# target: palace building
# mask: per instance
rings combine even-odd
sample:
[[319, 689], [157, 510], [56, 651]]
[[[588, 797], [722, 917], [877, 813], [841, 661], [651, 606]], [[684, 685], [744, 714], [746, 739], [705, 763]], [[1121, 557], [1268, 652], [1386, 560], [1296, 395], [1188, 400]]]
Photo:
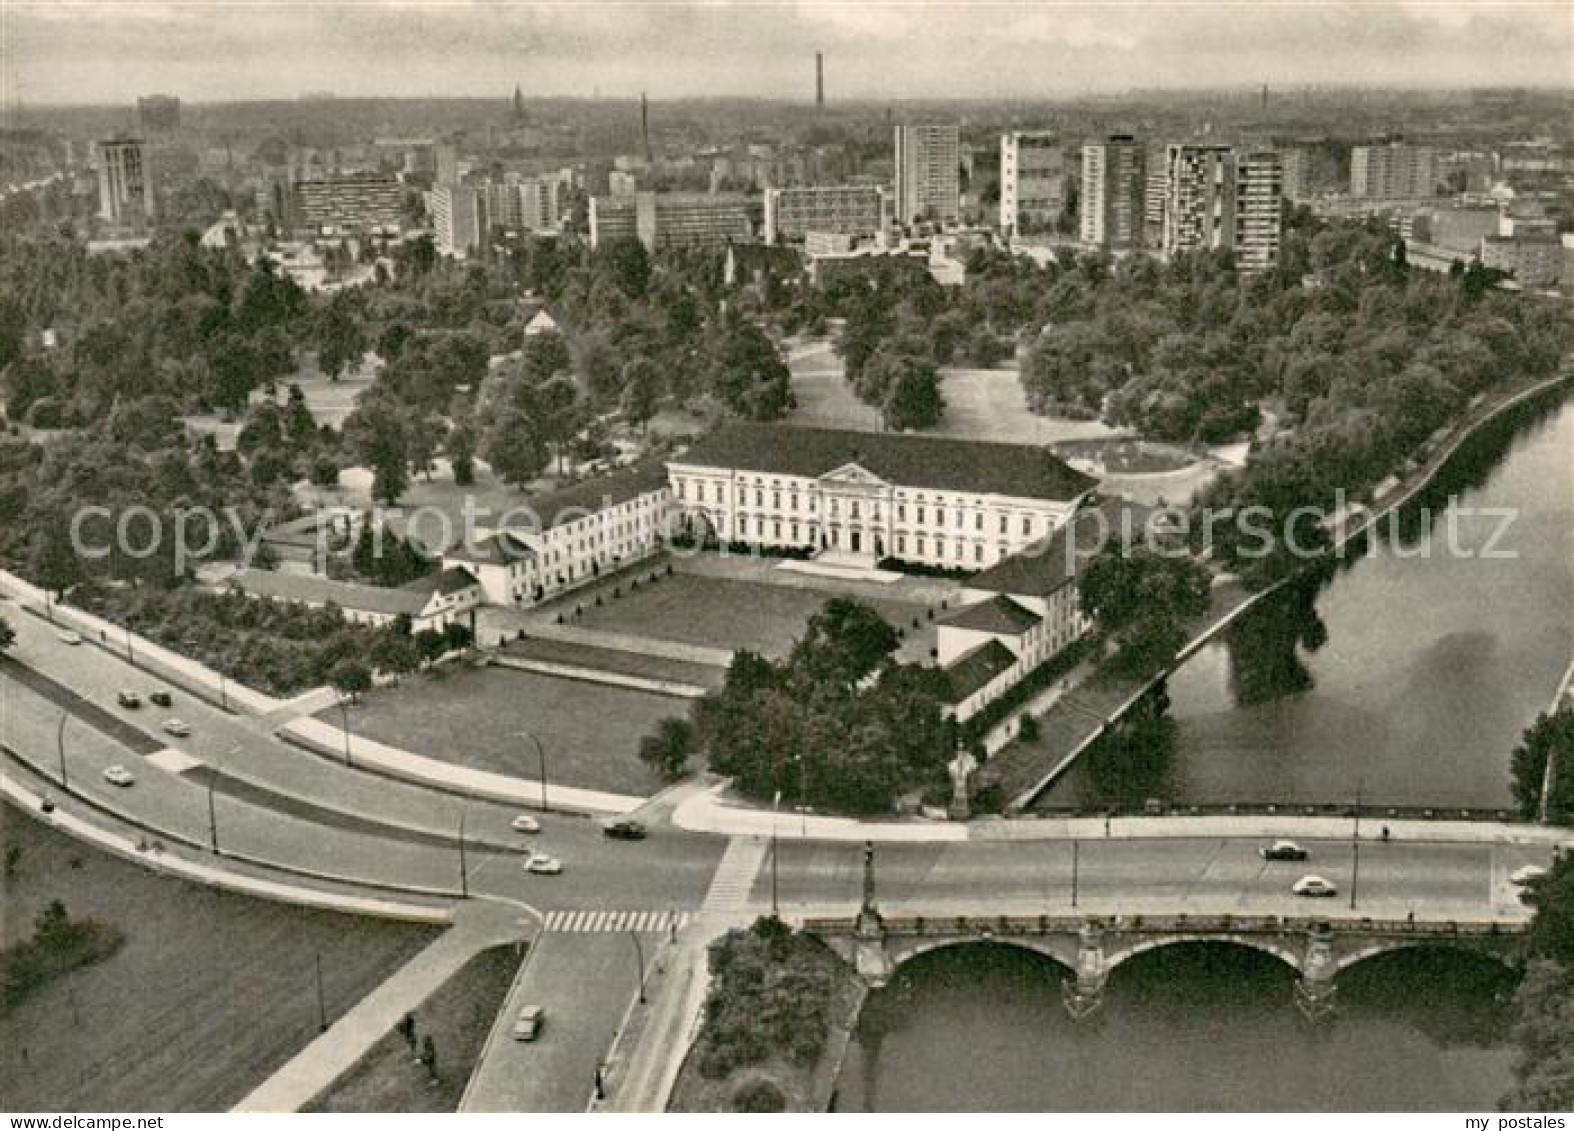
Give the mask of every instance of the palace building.
[[725, 543], [816, 552], [823, 558], [870, 566], [890, 557], [913, 564], [967, 571], [982, 571], [1055, 531], [1089, 494], [1096, 482], [1040, 447], [908, 435], [755, 424], [732, 424], [719, 429], [668, 461], [672, 500], [689, 532]]

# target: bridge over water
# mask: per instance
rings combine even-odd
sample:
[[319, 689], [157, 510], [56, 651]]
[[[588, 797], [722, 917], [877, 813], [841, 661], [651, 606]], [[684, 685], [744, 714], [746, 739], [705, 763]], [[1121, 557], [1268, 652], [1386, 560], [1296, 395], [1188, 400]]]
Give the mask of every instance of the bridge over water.
[[1091, 917], [1077, 915], [919, 916], [885, 917], [867, 904], [856, 916], [803, 918], [801, 927], [825, 940], [873, 987], [883, 986], [902, 962], [943, 947], [989, 942], [1031, 950], [1055, 961], [1067, 969], [1062, 989], [1068, 1011], [1078, 1019], [1098, 1011], [1109, 974], [1126, 960], [1156, 948], [1192, 942], [1228, 943], [1257, 950], [1279, 959], [1297, 973], [1295, 1004], [1312, 1019], [1333, 1011], [1339, 975], [1362, 960], [1414, 947], [1443, 947], [1481, 954], [1510, 965], [1516, 961], [1527, 923], [1492, 920], [1391, 919], [1229, 914]]

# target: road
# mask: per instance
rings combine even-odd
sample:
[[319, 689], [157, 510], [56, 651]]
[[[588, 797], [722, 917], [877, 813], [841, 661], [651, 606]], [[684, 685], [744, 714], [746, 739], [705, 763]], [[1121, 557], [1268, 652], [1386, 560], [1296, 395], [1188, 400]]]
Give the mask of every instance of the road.
[[[854, 910], [862, 896], [863, 848], [858, 842], [783, 841], [773, 866], [764, 838], [739, 838], [720, 879], [717, 870], [730, 841], [659, 825], [643, 843], [614, 842], [587, 818], [546, 814], [538, 837], [511, 831], [512, 808], [364, 772], [284, 743], [271, 730], [283, 720], [230, 714], [181, 692], [172, 711], [119, 709], [113, 695], [122, 686], [148, 693], [157, 683], [104, 648], [60, 642], [51, 626], [7, 606], [18, 639], [10, 660], [0, 661], [0, 737], [23, 764], [6, 757], [5, 773], [58, 783], [58, 725], [65, 710], [65, 764], [73, 795], [170, 840], [210, 848], [216, 828], [220, 850], [283, 868], [380, 888], [460, 891], [459, 824], [465, 824], [464, 885], [469, 894], [514, 902], [559, 927], [597, 922], [601, 929], [543, 932], [509, 998], [510, 1012], [527, 1000], [546, 1006], [549, 1024], [537, 1043], [498, 1042], [478, 1077], [473, 1101], [479, 1110], [580, 1110], [634, 990], [635, 959], [624, 924], [651, 926], [650, 911], [715, 909], [724, 888], [733, 912], [765, 912], [775, 897], [783, 912]], [[1295, 878], [1312, 870], [1341, 885], [1340, 898], [1320, 905], [1346, 910], [1356, 856], [1349, 838], [1305, 840], [1312, 859], [1305, 864], [1263, 862], [1259, 836], [1141, 838], [884, 843], [875, 857], [876, 897], [883, 911], [895, 915], [1087, 913], [1305, 913], [1309, 904], [1288, 891]], [[1508, 874], [1524, 863], [1547, 863], [1547, 845], [1366, 841], [1359, 852], [1358, 914], [1433, 919], [1524, 916]], [[537, 844], [565, 861], [561, 877], [526, 875], [519, 849]], [[130, 789], [111, 786], [100, 775], [114, 761], [128, 765], [139, 779]], [[192, 724], [189, 738], [172, 739], [159, 729], [168, 713]], [[580, 910], [626, 913], [592, 920], [561, 914]], [[63, 807], [82, 804], [56, 791]]]

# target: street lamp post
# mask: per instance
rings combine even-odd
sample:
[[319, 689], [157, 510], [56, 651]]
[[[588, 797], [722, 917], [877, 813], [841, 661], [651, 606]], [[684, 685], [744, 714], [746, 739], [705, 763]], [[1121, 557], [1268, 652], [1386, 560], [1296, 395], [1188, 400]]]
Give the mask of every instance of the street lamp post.
[[1071, 890], [1071, 905], [1074, 909], [1078, 906], [1079, 892], [1079, 871], [1080, 843], [1075, 837], [1072, 841], [1072, 867]]
[[133, 651], [132, 636], [129, 625], [124, 626], [127, 657], [127, 662], [135, 666], [135, 660]]
[[461, 805], [458, 824], [458, 850], [461, 894], [462, 898], [468, 898], [468, 872], [466, 850], [466, 825], [468, 794]]
[[642, 945], [637, 932], [630, 930], [628, 934], [634, 945], [638, 970], [638, 985], [637, 994], [639, 1003], [643, 1004], [647, 1001], [645, 990], [646, 970]]
[[219, 678], [219, 687], [221, 699], [221, 708], [227, 712], [229, 709], [227, 699], [227, 685], [226, 676], [222, 670], [218, 672]]
[[350, 729], [348, 723], [348, 709], [349, 697], [341, 692], [339, 696], [338, 705], [340, 709], [344, 747], [345, 766], [349, 767], [353, 766], [351, 751]]
[[546, 757], [543, 744], [531, 731], [518, 731], [515, 736], [529, 738], [537, 750], [538, 756], [540, 789], [541, 793], [541, 807], [544, 812], [549, 808], [548, 803], [547, 770]]
[[207, 802], [211, 850], [215, 855], [219, 855], [219, 849], [217, 833], [214, 787], [215, 773], [210, 769], [207, 779]]
[[315, 952], [315, 970], [316, 992], [319, 1016], [319, 1032], [325, 1032], [328, 1026], [322, 968], [321, 954], [320, 950]]
[[69, 787], [68, 783], [64, 741], [64, 734], [68, 716], [67, 712], [62, 710], [57, 728], [57, 747], [59, 766], [60, 782], [63, 791], [68, 791]]
[[1359, 873], [1360, 821], [1364, 790], [1364, 777], [1358, 781], [1352, 836], [1352, 869], [1349, 908], [1355, 909], [1357, 904]]

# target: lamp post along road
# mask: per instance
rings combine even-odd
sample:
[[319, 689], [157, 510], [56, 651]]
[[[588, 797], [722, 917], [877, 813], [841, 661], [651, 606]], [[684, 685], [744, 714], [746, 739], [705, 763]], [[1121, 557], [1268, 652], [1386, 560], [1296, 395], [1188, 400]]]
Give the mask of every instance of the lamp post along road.
[[771, 909], [773, 918], [779, 918], [778, 885], [778, 853], [779, 841], [778, 834], [779, 808], [782, 794], [779, 788], [773, 796], [770, 847], [771, 869]]
[[630, 930], [628, 934], [633, 943], [636, 956], [638, 978], [637, 999], [640, 1004], [646, 1003], [646, 995], [645, 991], [646, 973], [642, 944], [636, 931]]
[[1354, 910], [1357, 905], [1359, 874], [1360, 846], [1360, 822], [1364, 791], [1364, 777], [1358, 780], [1352, 835], [1352, 868], [1349, 907]]
[[60, 782], [63, 791], [69, 791], [64, 742], [64, 733], [68, 718], [68, 713], [62, 710], [57, 728], [57, 747]]
[[539, 775], [541, 798], [541, 807], [543, 811], [548, 810], [548, 793], [546, 757], [543, 744], [532, 732], [526, 731], [515, 732], [516, 737], [528, 738], [534, 745], [538, 754]]

